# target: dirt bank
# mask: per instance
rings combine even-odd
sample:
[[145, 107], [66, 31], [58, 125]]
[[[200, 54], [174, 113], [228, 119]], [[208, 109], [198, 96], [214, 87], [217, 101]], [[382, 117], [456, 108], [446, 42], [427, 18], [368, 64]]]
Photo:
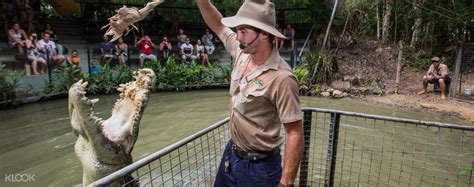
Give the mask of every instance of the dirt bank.
[[[383, 46], [375, 41], [359, 39], [356, 45], [344, 48], [340, 50], [337, 56], [337, 60], [340, 74], [358, 78], [362, 80], [372, 80], [382, 87], [385, 93], [383, 96], [370, 96], [362, 97], [362, 99], [370, 102], [402, 107], [407, 107], [437, 111], [441, 114], [447, 114], [456, 116], [473, 124], [474, 126], [474, 100], [460, 100], [456, 98], [449, 98], [441, 101], [439, 92], [434, 93], [432, 84], [428, 88], [428, 94], [420, 95], [415, 94], [422, 89], [422, 83], [421, 79], [428, 68], [425, 70], [412, 68], [408, 66], [404, 66], [402, 70], [399, 94], [395, 94], [395, 90], [396, 86], [395, 82], [397, 61], [396, 61], [398, 52], [396, 45]], [[447, 64], [452, 62], [444, 62]]]
[[474, 101], [469, 101], [461, 100], [450, 98], [441, 101], [439, 93], [430, 92], [430, 93], [421, 96], [414, 94], [394, 94], [383, 96], [370, 96], [363, 98], [365, 100], [369, 102], [401, 107], [407, 107], [428, 110], [435, 111], [441, 115], [453, 115], [467, 121], [471, 122], [472, 125], [474, 125]]

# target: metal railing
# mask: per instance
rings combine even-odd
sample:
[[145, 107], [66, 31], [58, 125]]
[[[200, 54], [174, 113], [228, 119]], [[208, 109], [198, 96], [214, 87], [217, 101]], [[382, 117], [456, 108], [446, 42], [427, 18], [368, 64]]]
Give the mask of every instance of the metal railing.
[[[474, 126], [467, 126], [382, 116], [333, 110], [310, 108], [304, 108], [304, 122], [305, 150], [296, 181], [297, 186], [466, 186], [474, 184]], [[114, 182], [119, 182], [123, 185], [138, 184], [142, 186], [212, 186], [215, 175], [224, 146], [230, 137], [227, 125], [229, 119], [227, 118], [205, 129], [89, 185], [92, 186], [105, 186]], [[125, 177], [132, 174], [133, 178]]]

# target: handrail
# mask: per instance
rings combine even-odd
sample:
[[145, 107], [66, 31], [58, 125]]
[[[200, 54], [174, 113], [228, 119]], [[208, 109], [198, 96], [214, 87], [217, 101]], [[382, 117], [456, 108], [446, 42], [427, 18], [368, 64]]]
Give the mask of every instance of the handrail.
[[[224, 119], [196, 133], [173, 144], [131, 164], [130, 165], [115, 172], [88, 185], [90, 187], [105, 186], [131, 173], [136, 171], [141, 168], [181, 147], [199, 138], [229, 122], [229, 117]], [[310, 107], [305, 107], [301, 110], [306, 113], [310, 112], [310, 113], [314, 112], [327, 113], [336, 116], [344, 115], [349, 116], [367, 118], [377, 120], [381, 120], [405, 123], [408, 125], [424, 125], [434, 127], [456, 129], [461, 130], [474, 131], [474, 126], [462, 125], [429, 121], [418, 120], [403, 118], [384, 116], [353, 112], [336, 110], [330, 109], [314, 108]]]
[[88, 187], [94, 187], [105, 186], [111, 183], [117, 179], [121, 178], [154, 161], [176, 149], [187, 144], [188, 143], [210, 132], [213, 130], [218, 128], [228, 122], [229, 122], [229, 117], [217, 122], [212, 125], [177, 142], [150, 155], [117, 171], [88, 185]]
[[314, 23], [310, 30], [303, 45], [297, 59], [298, 63], [299, 62], [303, 53], [305, 48], [307, 47], [305, 46], [310, 44], [308, 44], [312, 33], [314, 29], [315, 26]]
[[464, 130], [474, 131], [474, 126], [460, 125], [456, 124], [444, 123], [429, 121], [418, 120], [403, 118], [385, 116], [369, 114], [353, 112], [344, 111], [329, 109], [315, 108], [305, 107], [301, 110], [305, 111], [309, 110], [310, 111], [326, 113], [337, 113], [349, 116], [362, 117], [373, 119], [377, 119], [390, 121], [407, 123], [417, 125], [417, 124], [421, 124], [429, 126], [448, 128]]

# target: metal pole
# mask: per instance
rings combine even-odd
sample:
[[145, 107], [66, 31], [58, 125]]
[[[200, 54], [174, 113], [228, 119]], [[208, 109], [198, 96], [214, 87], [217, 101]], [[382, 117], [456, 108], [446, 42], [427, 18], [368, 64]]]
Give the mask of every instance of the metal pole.
[[50, 57], [50, 53], [49, 48], [46, 48], [46, 53], [48, 68], [48, 75], [49, 87], [52, 87], [52, 76], [51, 67], [52, 65]]
[[327, 38], [328, 38], [331, 26], [335, 15], [338, 3], [338, 0], [335, 0], [335, 1], [333, 9], [331, 16], [326, 32], [322, 45], [321, 50], [321, 52], [324, 52], [326, 41], [327, 43]]
[[300, 166], [300, 179], [299, 186], [308, 186], [307, 183], [308, 179], [309, 157], [311, 139], [312, 111], [310, 110], [303, 110], [304, 112], [304, 123], [303, 121], [304, 129], [304, 150], [303, 155]]
[[297, 49], [292, 49], [290, 53], [290, 57], [291, 63], [292, 68], [295, 68], [296, 61], [295, 56], [295, 50]]
[[335, 113], [331, 113], [331, 121], [329, 133], [329, 141], [327, 157], [327, 167], [326, 173], [325, 186], [332, 187], [333, 187], [334, 183], [334, 179], [336, 162], [336, 158], [337, 148], [339, 129], [340, 117], [341, 113], [333, 112]]
[[131, 68], [130, 55], [130, 50], [127, 50], [127, 62], [126, 63], [129, 68], [130, 70]]
[[87, 49], [87, 56], [88, 68], [88, 72], [90, 76], [91, 69], [90, 54], [90, 49]]

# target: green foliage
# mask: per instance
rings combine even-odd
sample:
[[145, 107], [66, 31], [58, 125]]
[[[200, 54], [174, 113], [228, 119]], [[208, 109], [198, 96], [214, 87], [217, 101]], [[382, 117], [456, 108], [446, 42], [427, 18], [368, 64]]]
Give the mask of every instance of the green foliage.
[[6, 101], [10, 100], [12, 104], [12, 105], [16, 105], [16, 96], [17, 90], [20, 85], [20, 80], [23, 76], [23, 73], [20, 73], [16, 72], [6, 69], [4, 64], [0, 64], [0, 93], [1, 93], [0, 97], [0, 101]]
[[308, 65], [308, 67], [311, 71], [311, 75], [310, 81], [313, 83], [327, 83], [331, 81], [335, 72], [335, 70], [334, 65], [332, 60], [333, 58], [331, 54], [323, 53], [320, 52], [318, 47], [315, 47], [311, 52], [306, 55], [305, 61], [304, 63]]
[[306, 67], [302, 66], [297, 66], [293, 71], [293, 72], [297, 79], [299, 83], [299, 87], [300, 93], [305, 92], [309, 87], [309, 81], [308, 83], [309, 77], [309, 71]]
[[101, 67], [101, 71], [97, 74], [90, 74], [86, 73], [82, 75], [82, 79], [89, 83], [87, 88], [89, 93], [96, 94], [101, 93], [108, 94], [112, 93], [116, 93], [118, 88], [120, 84], [123, 84], [132, 81], [133, 78], [131, 69], [121, 66], [111, 67], [107, 64]]
[[429, 68], [430, 64], [430, 59], [424, 58], [418, 58], [420, 59], [416, 59], [408, 61], [407, 60], [407, 65], [410, 67], [416, 68], [422, 70], [427, 70]]
[[46, 82], [44, 89], [45, 94], [46, 93], [55, 93], [67, 91], [71, 85], [80, 80], [81, 76], [81, 74], [80, 69], [79, 69], [74, 66], [70, 64], [65, 64], [67, 65], [60, 65], [54, 73], [53, 71], [51, 78], [52, 80], [51, 84], [50, 82]]
[[160, 89], [168, 89], [173, 88], [177, 91], [185, 90], [188, 87], [192, 86], [199, 87], [207, 85], [216, 84], [228, 84], [230, 81], [231, 67], [220, 63], [211, 63], [209, 67], [206, 67], [193, 61], [189, 63], [178, 63], [174, 58], [170, 57], [162, 67], [158, 62], [154, 62], [150, 61], [145, 63], [145, 67], [153, 69], [158, 76], [157, 79], [157, 87]]

